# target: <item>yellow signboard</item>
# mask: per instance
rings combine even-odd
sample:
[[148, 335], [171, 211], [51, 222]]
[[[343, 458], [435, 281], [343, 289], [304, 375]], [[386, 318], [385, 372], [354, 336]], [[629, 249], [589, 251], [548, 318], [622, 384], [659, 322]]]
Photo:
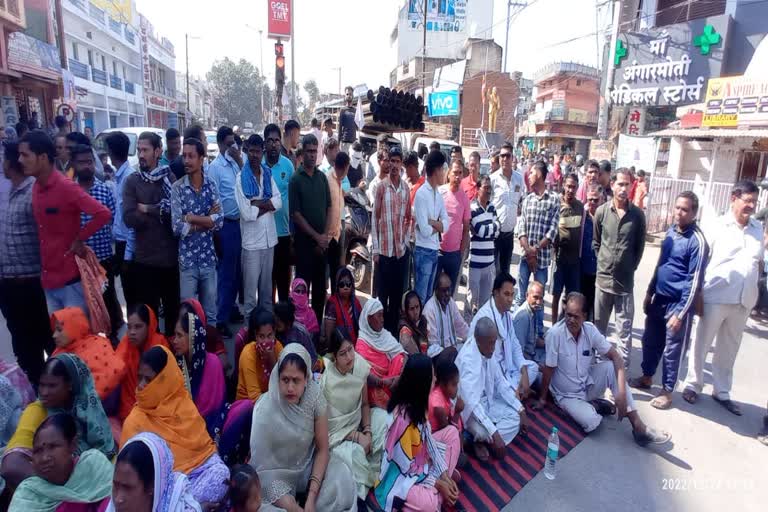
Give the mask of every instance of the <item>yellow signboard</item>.
[[118, 22], [128, 24], [132, 24], [132, 0], [90, 0], [91, 3], [103, 10], [113, 19]]
[[739, 76], [723, 78], [713, 78], [708, 81], [704, 113], [702, 121], [702, 126], [725, 127], [768, 125], [768, 80]]

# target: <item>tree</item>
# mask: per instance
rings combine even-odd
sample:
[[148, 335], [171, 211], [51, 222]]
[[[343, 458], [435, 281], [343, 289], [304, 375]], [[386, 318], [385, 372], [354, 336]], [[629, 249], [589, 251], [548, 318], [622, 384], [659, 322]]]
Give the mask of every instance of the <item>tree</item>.
[[310, 124], [312, 113], [306, 106], [302, 97], [300, 87], [291, 81], [287, 81], [284, 88], [283, 97], [283, 105], [284, 119], [291, 119], [291, 98], [294, 93], [296, 94], [296, 110], [298, 119], [295, 119], [303, 126], [307, 126]]
[[262, 117], [261, 104], [262, 87], [264, 94], [264, 104], [265, 114], [269, 112], [269, 107], [272, 103], [272, 93], [265, 81], [264, 77], [254, 65], [242, 58], [237, 64], [226, 56], [223, 61], [216, 61], [207, 75], [207, 80], [211, 83], [217, 115], [222, 118], [226, 118], [230, 126], [237, 125], [241, 126], [246, 122], [251, 122], [257, 125], [263, 124], [266, 117]]
[[320, 92], [318, 87], [316, 83], [313, 79], [311, 79], [304, 83], [304, 88], [308, 96], [309, 102], [309, 110], [313, 113], [319, 101], [320, 96]]

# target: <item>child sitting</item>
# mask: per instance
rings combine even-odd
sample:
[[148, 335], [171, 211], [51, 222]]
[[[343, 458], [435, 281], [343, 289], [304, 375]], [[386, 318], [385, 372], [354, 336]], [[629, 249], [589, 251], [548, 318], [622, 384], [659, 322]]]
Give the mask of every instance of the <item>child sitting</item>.
[[230, 512], [285, 512], [284, 509], [278, 508], [270, 504], [262, 504], [260, 481], [257, 473], [251, 465], [244, 464], [232, 467], [229, 489], [230, 487], [229, 496], [231, 507]]

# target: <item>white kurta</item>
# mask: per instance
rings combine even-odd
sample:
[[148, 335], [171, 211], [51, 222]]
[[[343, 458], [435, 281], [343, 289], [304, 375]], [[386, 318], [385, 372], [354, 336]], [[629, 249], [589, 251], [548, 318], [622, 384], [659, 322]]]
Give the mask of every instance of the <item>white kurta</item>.
[[513, 389], [503, 374], [495, 357], [487, 358], [481, 354], [473, 337], [470, 337], [459, 352], [456, 362], [460, 375], [459, 393], [466, 406], [462, 412], [462, 418], [468, 431], [472, 434], [475, 441], [490, 442], [496, 431], [500, 434], [505, 444], [509, 444], [519, 432], [520, 424], [519, 412], [523, 407], [515, 395]]
[[516, 336], [511, 311], [500, 313], [496, 307], [493, 296], [489, 301], [481, 307], [473, 319], [469, 329], [470, 335], [474, 335], [474, 331], [478, 320], [483, 317], [492, 319], [497, 327], [498, 336], [494, 354], [504, 375], [509, 382], [513, 389], [517, 389], [520, 383], [522, 366], [526, 366], [530, 385], [534, 383], [540, 376], [538, 364], [534, 361], [526, 360], [523, 355], [522, 347]]
[[463, 317], [459, 311], [455, 301], [452, 297], [444, 311], [435, 296], [434, 294], [427, 302], [424, 308], [424, 317], [426, 318], [428, 327], [428, 356], [434, 357], [440, 353], [446, 348], [452, 347], [461, 348], [461, 340], [467, 339], [469, 332], [467, 325]]

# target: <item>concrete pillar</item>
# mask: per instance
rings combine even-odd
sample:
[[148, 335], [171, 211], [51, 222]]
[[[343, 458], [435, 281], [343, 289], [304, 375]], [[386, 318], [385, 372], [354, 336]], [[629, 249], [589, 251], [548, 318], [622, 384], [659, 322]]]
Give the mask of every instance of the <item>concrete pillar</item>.
[[681, 137], [672, 137], [670, 145], [669, 157], [667, 171], [667, 175], [672, 178], [679, 179], [681, 175], [683, 156], [683, 146], [685, 139]]

